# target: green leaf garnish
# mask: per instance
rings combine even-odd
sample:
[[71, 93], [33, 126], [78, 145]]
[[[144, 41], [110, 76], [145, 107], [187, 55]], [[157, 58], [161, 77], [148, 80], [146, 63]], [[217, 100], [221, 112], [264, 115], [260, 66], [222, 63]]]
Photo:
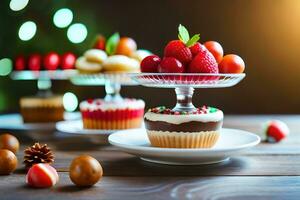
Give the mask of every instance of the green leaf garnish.
[[106, 49], [107, 54], [110, 55], [114, 54], [116, 50], [116, 48], [120, 39], [120, 37], [119, 33], [114, 33], [107, 41], [105, 51]]
[[182, 25], [180, 24], [178, 28], [178, 37], [182, 42], [186, 44], [190, 39], [189, 33], [187, 29]]
[[195, 34], [186, 44], [187, 47], [190, 47], [194, 45], [200, 38], [200, 34]]

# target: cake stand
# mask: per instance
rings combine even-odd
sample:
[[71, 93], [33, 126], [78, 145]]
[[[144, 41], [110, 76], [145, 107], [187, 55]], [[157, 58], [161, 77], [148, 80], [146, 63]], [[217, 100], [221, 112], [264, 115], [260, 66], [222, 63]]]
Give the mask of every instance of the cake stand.
[[[116, 101], [114, 102], [122, 101], [123, 97], [119, 94], [122, 86], [133, 86], [138, 84], [130, 78], [127, 73], [100, 73], [98, 74], [78, 74], [70, 78], [70, 80], [74, 85], [85, 86], [105, 86], [105, 90], [106, 94], [103, 100], [112, 101]], [[66, 135], [76, 137], [89, 137], [94, 142], [100, 144], [108, 144], [108, 136], [113, 133], [120, 130], [106, 130], [88, 129], [84, 129], [83, 125], [81, 120], [74, 120], [72, 121], [66, 121], [58, 122], [56, 125], [57, 130]]]
[[[173, 110], [182, 112], [184, 111], [191, 112], [197, 109], [193, 104], [192, 100], [195, 88], [222, 88], [231, 87], [239, 83], [245, 76], [245, 74], [214, 74], [176, 73], [135, 73], [130, 75], [130, 77], [139, 84], [147, 87], [164, 88], [174, 88], [175, 90], [177, 102]], [[140, 130], [140, 134], [139, 138], [134, 138], [137, 136], [136, 132], [127, 131], [122, 131], [131, 136], [127, 140], [126, 144], [119, 142], [125, 140], [118, 140], [122, 137], [121, 133], [115, 133], [110, 136], [109, 142], [124, 151], [138, 156], [142, 159], [147, 161], [164, 164], [186, 165], [191, 164], [208, 164], [220, 162], [228, 159], [230, 154], [217, 155], [213, 159], [209, 159], [209, 157], [195, 157], [196, 154], [204, 151], [209, 153], [206, 155], [215, 155], [213, 152], [220, 152], [215, 148], [219, 148], [218, 144], [214, 147], [210, 149], [175, 149], [151, 147], [147, 135], [144, 130]], [[258, 137], [238, 130], [246, 139], [248, 135], [253, 140], [248, 140], [249, 144], [241, 142], [240, 145], [249, 147], [257, 144], [259, 141]], [[226, 137], [221, 137], [220, 141], [217, 142], [223, 144], [221, 149], [232, 149], [229, 143], [221, 140], [226, 140]], [[184, 160], [179, 156], [191, 151], [194, 153], [190, 158]], [[231, 134], [232, 130], [225, 130], [225, 129], [220, 132], [226, 132], [227, 136]], [[172, 156], [159, 156], [164, 154], [168, 154], [168, 152], [173, 152]], [[130, 143], [137, 139], [139, 142]], [[137, 154], [135, 150], [141, 152]], [[154, 151], [156, 155], [150, 153]], [[240, 149], [237, 144], [236, 148]], [[240, 141], [244, 141], [242, 137]]]
[[[22, 71], [15, 71], [10, 74], [11, 80], [33, 80], [37, 82], [38, 95], [46, 96], [52, 93], [51, 91], [52, 85], [52, 80], [68, 80], [72, 76], [77, 75], [77, 70], [64, 70], [42, 71], [34, 71], [24, 70]], [[48, 132], [55, 130], [55, 123], [23, 123], [22, 116], [18, 113], [13, 114], [6, 114], [0, 116], [0, 129], [4, 130], [21, 131], [35, 132], [50, 131]], [[67, 120], [72, 120], [77, 119], [81, 116], [77, 113], [65, 113], [64, 117], [66, 121]], [[43, 134], [45, 133], [40, 133]]]

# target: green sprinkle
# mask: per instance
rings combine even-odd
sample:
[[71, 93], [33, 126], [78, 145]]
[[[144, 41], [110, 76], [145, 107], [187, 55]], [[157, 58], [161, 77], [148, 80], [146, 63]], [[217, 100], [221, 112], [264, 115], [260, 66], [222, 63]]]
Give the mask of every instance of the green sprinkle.
[[217, 109], [212, 107], [210, 107], [209, 112], [212, 113], [217, 112]]

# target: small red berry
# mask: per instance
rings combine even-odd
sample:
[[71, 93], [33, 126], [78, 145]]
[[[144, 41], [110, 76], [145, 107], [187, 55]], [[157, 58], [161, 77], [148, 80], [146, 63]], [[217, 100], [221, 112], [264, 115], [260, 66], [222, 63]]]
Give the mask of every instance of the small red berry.
[[166, 46], [164, 50], [164, 56], [167, 57], [173, 57], [177, 59], [182, 63], [184, 64], [188, 64], [192, 59], [192, 55], [191, 50], [187, 47], [186, 46], [182, 41], [178, 40], [172, 40], [174, 41], [170, 41]]
[[60, 58], [58, 54], [54, 52], [51, 52], [47, 54], [44, 58], [44, 66], [46, 70], [56, 70], [59, 66], [60, 62]]
[[33, 54], [29, 56], [28, 61], [28, 69], [31, 70], [36, 71], [41, 70], [41, 65], [42, 59], [41, 55], [37, 54]]
[[158, 67], [161, 61], [161, 59], [156, 55], [151, 55], [146, 57], [142, 60], [141, 65], [141, 71], [143, 72], [147, 72], [154, 73], [158, 72]]
[[218, 65], [215, 59], [211, 53], [207, 50], [206, 50], [197, 54], [196, 58], [195, 56], [194, 58], [190, 64], [188, 70], [188, 72], [193, 73], [217, 73], [219, 72], [218, 67]]
[[158, 71], [161, 73], [183, 73], [184, 71], [184, 67], [180, 61], [175, 58], [171, 57], [166, 57], [165, 59], [164, 57], [160, 64], [158, 68]]
[[24, 56], [22, 55], [20, 55], [15, 58], [15, 62], [14, 66], [15, 70], [19, 71], [21, 70], [25, 70], [26, 68], [26, 60]]
[[194, 58], [198, 53], [199, 53], [205, 50], [206, 48], [206, 47], [198, 42], [197, 42], [192, 46], [190, 48], [191, 52]]
[[61, 56], [61, 65], [62, 69], [66, 70], [69, 69], [73, 69], [76, 61], [76, 57], [73, 53], [69, 52], [66, 53]]

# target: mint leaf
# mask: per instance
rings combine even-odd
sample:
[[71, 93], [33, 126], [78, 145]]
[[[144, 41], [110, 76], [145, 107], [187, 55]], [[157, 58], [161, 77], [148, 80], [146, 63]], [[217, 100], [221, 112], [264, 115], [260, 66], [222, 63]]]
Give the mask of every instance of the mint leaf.
[[200, 38], [200, 34], [195, 34], [186, 44], [187, 47], [190, 47], [194, 45]]
[[120, 39], [120, 37], [119, 33], [114, 33], [107, 41], [105, 51], [106, 49], [107, 54], [110, 55], [114, 54], [116, 50], [116, 48]]
[[180, 24], [178, 28], [178, 37], [182, 42], [186, 44], [190, 39], [190, 37], [188, 31], [184, 26]]

